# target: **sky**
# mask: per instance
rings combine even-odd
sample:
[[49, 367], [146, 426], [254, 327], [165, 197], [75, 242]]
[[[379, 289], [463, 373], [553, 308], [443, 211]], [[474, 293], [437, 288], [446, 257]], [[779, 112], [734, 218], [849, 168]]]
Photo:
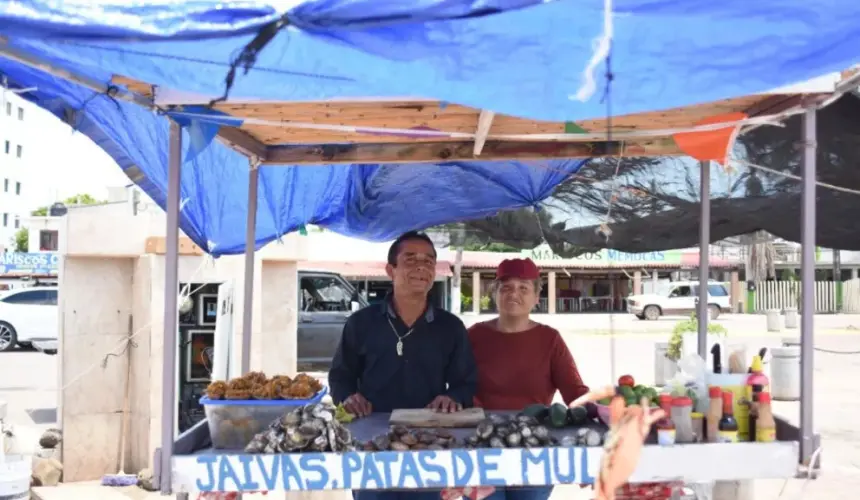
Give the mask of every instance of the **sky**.
[[131, 182], [110, 156], [83, 134], [73, 132], [70, 127], [48, 112], [24, 100], [27, 125], [19, 131], [21, 138], [34, 156], [29, 159], [27, 167], [30, 171], [28, 186], [24, 191], [25, 203], [30, 210], [79, 194], [89, 194], [98, 199], [107, 199], [107, 187], [124, 186]]

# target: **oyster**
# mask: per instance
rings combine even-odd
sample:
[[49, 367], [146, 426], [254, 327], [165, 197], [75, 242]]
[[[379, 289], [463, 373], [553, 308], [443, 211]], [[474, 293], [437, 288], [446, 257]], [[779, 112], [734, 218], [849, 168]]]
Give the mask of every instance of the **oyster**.
[[[271, 423], [260, 433], [254, 436], [246, 447], [247, 453], [283, 453], [307, 451], [349, 451], [355, 449], [357, 445], [354, 441], [349, 430], [336, 420], [335, 416], [336, 408], [330, 404], [313, 404], [289, 411]], [[249, 382], [243, 379], [237, 385]]]

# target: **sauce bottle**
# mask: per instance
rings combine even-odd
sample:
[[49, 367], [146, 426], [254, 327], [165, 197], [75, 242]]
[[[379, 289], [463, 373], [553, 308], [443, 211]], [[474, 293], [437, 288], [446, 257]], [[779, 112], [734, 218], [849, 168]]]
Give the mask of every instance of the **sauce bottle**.
[[668, 395], [661, 395], [659, 398], [659, 402], [661, 409], [665, 412], [665, 417], [659, 420], [656, 424], [658, 444], [662, 446], [669, 446], [675, 444], [676, 438], [676, 429], [671, 417], [672, 396]]
[[757, 442], [772, 442], [776, 440], [776, 424], [772, 414], [771, 401], [771, 394], [768, 392], [763, 392], [758, 395], [756, 427], [755, 434]]
[[718, 442], [723, 443], [734, 443], [738, 441], [738, 424], [734, 417], [733, 400], [733, 394], [727, 391], [722, 393], [722, 400], [723, 404], [722, 413], [722, 417], [719, 421], [718, 428]]
[[706, 418], [706, 436], [708, 442], [718, 442], [718, 436], [719, 422], [722, 417], [722, 389], [718, 386], [709, 386], [709, 406]]
[[763, 372], [762, 358], [757, 355], [753, 357], [750, 369], [750, 373], [747, 377], [746, 384], [747, 388], [746, 392], [747, 400], [752, 401], [753, 397], [753, 393], [757, 388], [759, 392], [765, 391], [769, 392], [769, 379]]
[[692, 413], [693, 403], [690, 397], [683, 396], [673, 398], [671, 405], [672, 420], [675, 426], [676, 438], [676, 443], [692, 443], [695, 439], [692, 420]]

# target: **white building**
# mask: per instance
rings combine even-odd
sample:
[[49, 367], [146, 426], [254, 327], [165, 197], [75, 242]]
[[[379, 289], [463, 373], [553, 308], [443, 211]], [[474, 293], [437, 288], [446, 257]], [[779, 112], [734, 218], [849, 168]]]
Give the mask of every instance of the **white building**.
[[28, 117], [31, 105], [12, 92], [0, 89], [0, 248], [14, 250], [14, 234], [22, 224], [22, 219], [28, 215], [28, 208], [24, 191], [29, 188], [28, 175], [31, 170], [33, 152], [30, 145], [26, 144]]

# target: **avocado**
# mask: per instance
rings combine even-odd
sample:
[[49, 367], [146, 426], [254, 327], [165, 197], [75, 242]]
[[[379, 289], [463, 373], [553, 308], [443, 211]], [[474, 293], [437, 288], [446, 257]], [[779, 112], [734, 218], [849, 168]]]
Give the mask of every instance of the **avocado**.
[[551, 426], [557, 428], [561, 428], [565, 426], [567, 422], [568, 414], [568, 409], [565, 405], [558, 403], [554, 403], [549, 409], [549, 422]]
[[521, 414], [527, 416], [534, 418], [539, 422], [542, 423], [546, 421], [549, 415], [549, 409], [546, 405], [540, 404], [533, 404], [528, 406], [522, 410]]
[[579, 407], [568, 408], [568, 422], [573, 425], [580, 425], [584, 423], [588, 418], [588, 411], [585, 407], [579, 406]]

